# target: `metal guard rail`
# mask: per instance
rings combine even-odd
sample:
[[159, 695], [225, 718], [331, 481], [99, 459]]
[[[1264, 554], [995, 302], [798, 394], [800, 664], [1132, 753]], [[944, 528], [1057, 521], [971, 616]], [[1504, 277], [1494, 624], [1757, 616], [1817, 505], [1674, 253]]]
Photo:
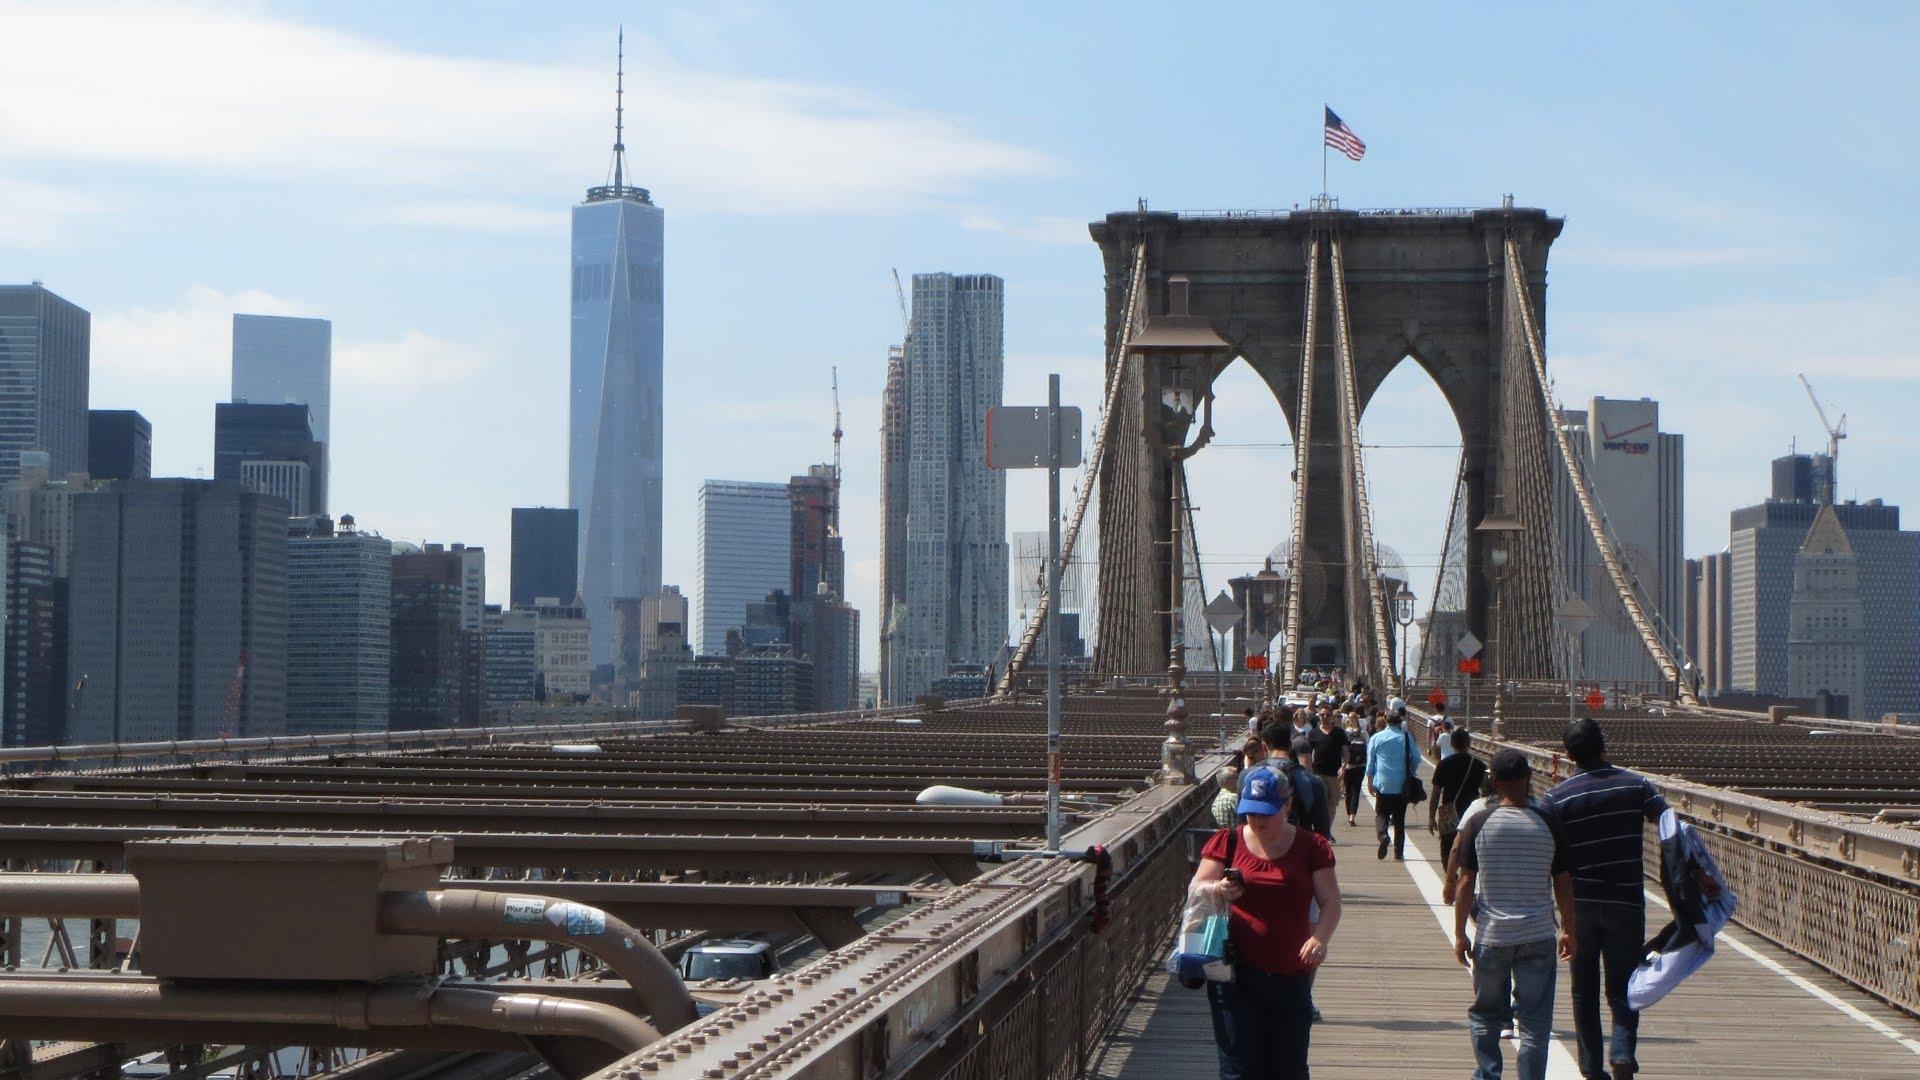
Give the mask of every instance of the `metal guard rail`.
[[[668, 733], [687, 730], [688, 721], [630, 721], [470, 727], [328, 734], [82, 744], [0, 748], [0, 775], [12, 774], [20, 763], [119, 762], [129, 758], [184, 757], [205, 754], [287, 754], [336, 749], [363, 750], [553, 739], [559, 740], [593, 736]], [[730, 727], [799, 727], [913, 716], [928, 712], [916, 705], [830, 712], [726, 718]], [[963, 710], [990, 705], [990, 698], [946, 702], [943, 710]]]
[[[1080, 1075], [1150, 963], [1167, 944], [1190, 874], [1185, 830], [1205, 814], [1216, 787], [1203, 783], [1150, 787], [1070, 833], [1064, 845], [1072, 851], [1102, 845], [1111, 857], [1109, 924], [1098, 935], [1089, 931], [1096, 867], [1084, 860], [1023, 858], [1000, 867], [805, 967], [748, 988], [736, 1003], [597, 1074], [597, 1080], [685, 1080], [722, 1075], [734, 1080], [805, 1076], [908, 1077], [935, 1080], [1033, 1080]], [[1225, 759], [1212, 754], [1199, 765], [1204, 776]]]
[[[1920, 831], [1887, 826], [1638, 770], [1652, 781], [1675, 812], [1697, 827], [1742, 903], [1734, 921], [1910, 1014], [1920, 1014]], [[1478, 737], [1478, 753], [1511, 746], [1527, 755], [1534, 765], [1537, 784], [1552, 786], [1573, 770], [1563, 754], [1528, 744]], [[1645, 859], [1657, 881], [1660, 851], [1649, 828]]]

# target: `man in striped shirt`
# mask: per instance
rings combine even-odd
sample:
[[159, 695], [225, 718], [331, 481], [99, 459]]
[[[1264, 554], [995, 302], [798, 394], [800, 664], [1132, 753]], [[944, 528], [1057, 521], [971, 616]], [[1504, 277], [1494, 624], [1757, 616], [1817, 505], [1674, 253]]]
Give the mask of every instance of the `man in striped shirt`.
[[[1530, 797], [1531, 767], [1522, 752], [1509, 747], [1494, 755], [1489, 774], [1499, 804], [1462, 827], [1457, 844], [1457, 861], [1464, 875], [1454, 895], [1456, 957], [1472, 970], [1475, 996], [1468, 1013], [1469, 1029], [1478, 1064], [1473, 1080], [1498, 1080], [1502, 1073], [1501, 1030], [1510, 1025], [1518, 1030], [1516, 1069], [1521, 1080], [1544, 1080], [1549, 1052], [1558, 956], [1569, 959], [1575, 952], [1573, 893], [1565, 846], [1556, 827]], [[1466, 926], [1470, 911], [1475, 923], [1469, 962]], [[1556, 908], [1560, 919], [1556, 951]]]
[[[1637, 1014], [1628, 1003], [1629, 978], [1641, 960], [1645, 940], [1644, 823], [1657, 822], [1668, 805], [1647, 779], [1606, 762], [1604, 736], [1597, 722], [1585, 717], [1568, 724], [1562, 744], [1581, 771], [1550, 790], [1542, 800], [1559, 825], [1569, 847], [1575, 905], [1575, 926], [1579, 947], [1572, 961], [1572, 998], [1581, 1073], [1588, 1080], [1631, 1080], [1637, 1072]], [[1599, 1007], [1603, 990], [1611, 1015], [1611, 1039], [1603, 1037]]]

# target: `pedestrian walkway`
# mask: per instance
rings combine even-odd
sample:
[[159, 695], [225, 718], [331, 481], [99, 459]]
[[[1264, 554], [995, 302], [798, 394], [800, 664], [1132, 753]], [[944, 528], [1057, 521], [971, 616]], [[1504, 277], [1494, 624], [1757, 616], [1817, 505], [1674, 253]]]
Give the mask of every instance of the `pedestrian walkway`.
[[[1336, 827], [1338, 870], [1345, 900], [1343, 920], [1315, 987], [1315, 999], [1326, 1020], [1314, 1028], [1311, 1063], [1315, 1080], [1462, 1078], [1475, 1067], [1465, 1024], [1471, 977], [1454, 960], [1450, 941], [1451, 911], [1440, 908], [1436, 839], [1422, 829], [1409, 829], [1407, 863], [1375, 860], [1370, 813], [1363, 809], [1358, 828]], [[1920, 1076], [1920, 1021], [1887, 1007], [1812, 966], [1738, 929], [1726, 936], [1710, 965], [1643, 1017], [1640, 1046], [1642, 1077], [1896, 1080]], [[1212, 1076], [1217, 1062], [1204, 992], [1183, 990], [1155, 967], [1097, 1058], [1090, 1075], [1114, 1080]], [[1569, 977], [1563, 963], [1556, 989], [1556, 1046], [1548, 1072], [1553, 1080], [1576, 1080]], [[1665, 921], [1665, 910], [1649, 904], [1650, 929]], [[1508, 1041], [1507, 1075], [1512, 1077], [1514, 1044]]]

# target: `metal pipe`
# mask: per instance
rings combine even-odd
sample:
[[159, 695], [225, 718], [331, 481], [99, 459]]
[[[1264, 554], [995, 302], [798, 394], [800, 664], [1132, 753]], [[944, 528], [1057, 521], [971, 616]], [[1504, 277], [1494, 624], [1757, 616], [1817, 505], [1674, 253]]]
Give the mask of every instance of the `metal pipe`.
[[102, 1021], [223, 1022], [318, 1025], [346, 1032], [432, 1026], [473, 1028], [524, 1036], [546, 1035], [584, 1038], [605, 1044], [624, 1056], [661, 1039], [660, 1033], [645, 1021], [611, 1005], [528, 994], [495, 994], [481, 989], [445, 988], [428, 985], [386, 986], [323, 984], [311, 987], [261, 984], [188, 985], [148, 979], [103, 981], [89, 985], [74, 980], [0, 976], [0, 1013], [14, 1019], [85, 1017]]
[[692, 1023], [698, 1016], [691, 996], [675, 968], [646, 937], [620, 919], [595, 906], [539, 895], [457, 889], [420, 892], [388, 892], [381, 897], [379, 924], [384, 932], [442, 937], [540, 940], [570, 944], [604, 963], [631, 986], [643, 1014], [648, 1015], [664, 1030], [671, 1031]]
[[37, 917], [138, 918], [140, 914], [138, 881], [130, 874], [25, 873], [0, 873], [0, 917], [14, 918]]

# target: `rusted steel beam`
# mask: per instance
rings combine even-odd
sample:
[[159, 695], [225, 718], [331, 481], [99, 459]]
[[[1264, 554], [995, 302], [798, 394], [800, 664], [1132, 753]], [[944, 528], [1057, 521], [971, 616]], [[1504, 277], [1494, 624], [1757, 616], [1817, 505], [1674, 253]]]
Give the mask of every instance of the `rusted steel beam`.
[[538, 798], [512, 802], [457, 799], [360, 798], [230, 794], [202, 796], [19, 793], [0, 791], [0, 825], [164, 825], [187, 828], [286, 829], [353, 829], [383, 831], [447, 832], [526, 828], [575, 833], [628, 833], [659, 830], [683, 834], [736, 834], [750, 830], [812, 835], [924, 835], [1008, 839], [1035, 835], [1044, 829], [1044, 816], [1038, 808], [865, 807], [726, 805], [691, 805], [659, 801], [597, 802]]
[[[427, 780], [452, 784], [482, 783], [534, 785], [588, 782], [625, 787], [629, 794], [673, 792], [676, 788], [711, 788], [724, 782], [737, 793], [744, 788], [762, 789], [778, 787], [804, 791], [819, 788], [910, 791], [940, 783], [1010, 790], [1045, 790], [1044, 768], [998, 770], [984, 769], [948, 772], [916, 766], [886, 776], [862, 772], [735, 773], [723, 768], [701, 771], [619, 772], [546, 769], [512, 770], [461, 768], [423, 768], [406, 770], [340, 764], [304, 766], [244, 766], [244, 777], [305, 777], [418, 783]], [[1148, 770], [1078, 770], [1067, 764], [1071, 786], [1086, 790], [1110, 790], [1142, 787]]]
[[[971, 880], [978, 872], [973, 860], [994, 857], [1005, 846], [1002, 842], [953, 838], [750, 836], [664, 836], [590, 835], [529, 833], [451, 833], [455, 865], [478, 867], [679, 872], [698, 869], [748, 873], [818, 873], [838, 871], [916, 876], [939, 870], [955, 881]], [[97, 826], [0, 826], [0, 850], [19, 858], [76, 858], [117, 862], [127, 841], [201, 835], [214, 830]], [[282, 835], [397, 835], [346, 831], [284, 830]]]

